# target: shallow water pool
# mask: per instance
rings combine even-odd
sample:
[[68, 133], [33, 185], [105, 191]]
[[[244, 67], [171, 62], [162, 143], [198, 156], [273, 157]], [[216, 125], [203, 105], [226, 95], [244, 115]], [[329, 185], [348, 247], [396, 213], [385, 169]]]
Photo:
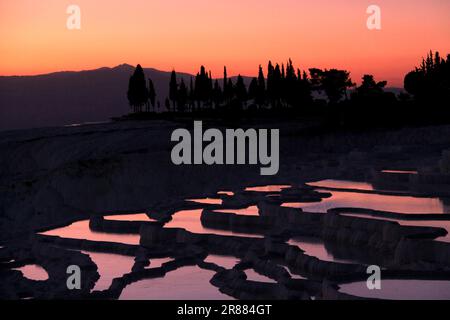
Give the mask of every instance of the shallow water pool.
[[381, 290], [369, 290], [365, 281], [356, 282], [340, 285], [340, 292], [349, 294], [361, 297], [394, 300], [446, 300], [450, 299], [450, 281], [434, 280], [403, 280], [405, 279], [395, 280], [386, 279], [381, 281]]
[[371, 194], [365, 193], [338, 191], [331, 191], [332, 195], [330, 198], [326, 198], [319, 202], [307, 203], [298, 202], [294, 203], [283, 203], [282, 206], [286, 207], [301, 208], [305, 211], [326, 213], [328, 209], [345, 207], [358, 208], [362, 208], [385, 211], [414, 214], [421, 213], [445, 213], [446, 209], [442, 201], [438, 198], [419, 198], [408, 196], [398, 196]]
[[24, 277], [29, 279], [39, 281], [43, 281], [48, 280], [49, 276], [47, 272], [44, 268], [40, 266], [35, 264], [30, 264], [32, 265], [26, 265], [22, 267], [14, 269], [15, 270], [20, 270]]
[[108, 289], [112, 283], [113, 279], [121, 277], [125, 274], [130, 273], [134, 264], [134, 257], [115, 254], [102, 253], [82, 251], [84, 253], [90, 256], [93, 262], [97, 265], [100, 276], [99, 280], [97, 281], [93, 290], [100, 291]]
[[258, 235], [234, 232], [225, 230], [211, 229], [204, 227], [201, 222], [201, 217], [202, 209], [197, 209], [195, 210], [183, 210], [176, 213], [172, 216], [172, 220], [163, 227], [170, 228], [181, 228], [185, 229], [190, 232], [200, 234], [214, 234], [228, 236], [237, 236], [254, 237], [256, 238], [264, 236]]
[[303, 250], [305, 254], [310, 256], [315, 257], [323, 261], [333, 262], [340, 263], [347, 263], [349, 264], [354, 263], [358, 263], [359, 262], [349, 259], [342, 259], [334, 257], [331, 252], [327, 250], [323, 242], [313, 238], [303, 237], [297, 237], [290, 239], [287, 243], [291, 245], [296, 246]]
[[307, 183], [307, 185], [315, 187], [330, 188], [354, 189], [362, 190], [366, 190], [373, 191], [374, 189], [373, 185], [371, 183], [361, 182], [350, 181], [346, 180], [342, 180], [326, 179], [327, 180], [322, 180], [314, 182]]
[[44, 235], [54, 236], [58, 236], [63, 238], [78, 239], [82, 239], [94, 241], [98, 241], [115, 242], [127, 244], [138, 245], [140, 240], [140, 234], [121, 234], [105, 233], [92, 231], [89, 227], [89, 220], [85, 220], [73, 223], [68, 226], [51, 230], [40, 233]]
[[216, 272], [202, 269], [196, 266], [186, 266], [166, 274], [164, 278], [159, 278], [142, 280], [127, 286], [122, 292], [119, 299], [122, 300], [231, 300], [232, 298], [220, 292], [218, 288], [209, 283]]
[[262, 186], [248, 187], [244, 190], [246, 191], [257, 192], [280, 192], [284, 189], [290, 188], [292, 186], [288, 185], [266, 185], [268, 186]]

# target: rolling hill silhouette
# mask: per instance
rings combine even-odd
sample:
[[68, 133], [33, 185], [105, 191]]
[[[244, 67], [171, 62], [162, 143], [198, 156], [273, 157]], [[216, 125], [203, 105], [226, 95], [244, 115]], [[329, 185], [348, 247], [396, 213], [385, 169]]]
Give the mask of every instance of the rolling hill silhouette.
[[[75, 72], [71, 71], [66, 71], [34, 76], [0, 76], [0, 130], [22, 129], [29, 128], [66, 125], [79, 123], [109, 121], [112, 117], [116, 117], [129, 113], [130, 109], [126, 95], [129, 78], [135, 69], [132, 65], [123, 64], [112, 68], [105, 67], [93, 70]], [[170, 72], [162, 71], [151, 68], [144, 68], [145, 75], [153, 80], [157, 95], [156, 101], [160, 101], [163, 108], [169, 89]], [[182, 78], [188, 86], [192, 74], [177, 72], [178, 81]], [[251, 77], [243, 77], [246, 86], [251, 82]], [[237, 77], [231, 77], [234, 84]]]
[[[68, 71], [32, 76], [0, 76], [0, 130], [21, 129], [28, 128], [65, 125], [90, 122], [108, 121], [112, 117], [124, 115], [130, 111], [126, 95], [129, 78], [135, 69], [132, 65], [123, 64], [112, 68], [105, 67], [93, 70], [75, 72]], [[157, 95], [156, 99], [163, 106], [169, 90], [170, 73], [151, 68], [144, 68], [145, 75], [153, 80]], [[177, 72], [177, 77], [184, 79], [185, 83], [189, 85], [191, 74]], [[252, 78], [243, 77], [247, 85]], [[231, 77], [235, 81], [236, 77]]]
[[[115, 116], [120, 116], [130, 111], [126, 95], [129, 78], [135, 67], [125, 64], [112, 68], [103, 68], [92, 70], [76, 72], [62, 72], [33, 76], [7, 76], [0, 77], [0, 130], [16, 129], [49, 126], [54, 126], [88, 122], [106, 121]], [[168, 85], [171, 73], [152, 69], [145, 69], [146, 76], [152, 78], [158, 95], [157, 99], [164, 105], [164, 100], [168, 93]], [[188, 81], [191, 75], [180, 73], [178, 75]]]

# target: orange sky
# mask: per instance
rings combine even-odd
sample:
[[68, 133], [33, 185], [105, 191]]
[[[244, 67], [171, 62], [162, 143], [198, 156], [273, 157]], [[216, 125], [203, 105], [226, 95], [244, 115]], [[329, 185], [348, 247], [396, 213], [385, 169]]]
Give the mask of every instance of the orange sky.
[[[266, 66], [268, 60], [284, 62], [290, 57], [301, 68], [318, 67], [325, 68], [336, 67], [351, 70], [353, 81], [358, 81], [362, 74], [369, 73], [389, 81], [390, 86], [401, 86], [404, 74], [418, 64], [421, 58], [429, 49], [438, 50], [443, 54], [450, 53], [450, 1], [446, 0], [349, 0], [343, 1], [329, 0], [141, 0], [0, 0], [0, 75], [13, 75], [36, 74], [64, 70], [81, 70], [126, 63], [165, 70], [196, 72], [202, 63], [212, 70], [214, 76], [220, 77], [225, 63], [231, 74], [255, 75], [259, 64]], [[380, 5], [382, 12], [382, 31], [371, 31], [366, 28], [366, 8], [371, 4]], [[78, 4], [81, 9], [81, 30], [71, 31], [66, 28], [66, 10], [69, 4]]]

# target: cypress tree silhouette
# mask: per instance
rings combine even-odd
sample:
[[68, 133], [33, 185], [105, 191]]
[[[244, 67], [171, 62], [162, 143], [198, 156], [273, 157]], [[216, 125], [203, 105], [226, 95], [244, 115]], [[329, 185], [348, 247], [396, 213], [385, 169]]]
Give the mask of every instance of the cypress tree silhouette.
[[[149, 77], [148, 82], [148, 88], [149, 106], [151, 103], [151, 107], [152, 105], [154, 112], [155, 110], [155, 104], [156, 94], [153, 82]], [[150, 111], [149, 109], [148, 111]]]
[[143, 70], [140, 64], [138, 64], [133, 74], [129, 80], [129, 85], [127, 95], [128, 100], [130, 105], [133, 109], [134, 112], [141, 112], [143, 106], [147, 103], [148, 99], [148, 92], [146, 84], [146, 78]]
[[189, 95], [189, 107], [191, 112], [194, 111], [195, 105], [195, 91], [193, 82], [193, 78], [191, 76], [190, 80]]
[[213, 91], [214, 87], [213, 82], [211, 71], [209, 71], [208, 76], [208, 80], [207, 95], [207, 99], [210, 105], [211, 106], [212, 106], [213, 98]]
[[286, 66], [286, 74], [283, 87], [284, 87], [284, 98], [287, 104], [291, 106], [293, 106], [299, 103], [299, 95], [297, 83], [297, 78], [293, 64], [291, 60], [290, 58]]
[[266, 98], [266, 87], [264, 75], [261, 65], [260, 64], [259, 68], [257, 84], [257, 89], [255, 98], [255, 102], [259, 105], [260, 109], [265, 102]]
[[280, 100], [281, 106], [284, 106], [286, 103], [287, 93], [288, 95], [286, 84], [286, 70], [284, 64], [285, 63], [282, 63], [281, 68], [281, 77], [280, 86], [279, 84], [280, 90], [279, 94], [280, 96]]
[[228, 78], [226, 65], [224, 68], [223, 91], [223, 98], [226, 104], [229, 105], [233, 97], [233, 87], [232, 80]]
[[250, 83], [248, 90], [248, 99], [252, 100], [256, 100], [256, 98], [258, 90], [258, 82], [257, 78], [254, 77]]
[[267, 97], [271, 106], [272, 107], [273, 107], [275, 99], [275, 96], [274, 91], [275, 93], [274, 86], [274, 68], [271, 61], [270, 60], [268, 64], [267, 79]]
[[227, 74], [227, 70], [226, 66], [224, 66], [224, 70], [223, 85], [223, 86], [224, 91], [227, 86], [228, 82]]
[[[171, 74], [171, 76], [169, 86], [169, 98], [172, 102], [173, 109], [174, 111], [176, 107], [177, 97], [178, 87], [176, 73], [174, 69]], [[170, 108], [169, 106], [169, 110], [170, 112]], [[167, 107], [167, 102], [166, 105]]]
[[168, 109], [166, 110], [170, 112], [171, 110], [171, 106], [169, 98], [166, 98], [165, 101], [165, 108]]
[[247, 90], [243, 79], [241, 75], [239, 73], [237, 80], [235, 90], [236, 97], [240, 105], [241, 104], [246, 105], [247, 97]]
[[230, 103], [232, 99], [233, 99], [235, 94], [234, 90], [234, 86], [231, 78], [229, 78], [227, 83], [226, 90], [228, 98], [228, 102]]
[[187, 88], [185, 84], [183, 78], [181, 81], [177, 95], [177, 104], [178, 110], [179, 112], [183, 112], [185, 111], [185, 107], [188, 99], [188, 93]]
[[211, 100], [212, 92], [212, 80], [207, 72], [204, 66], [201, 66], [200, 71], [196, 76], [195, 83], [195, 95], [198, 102], [199, 107], [204, 107], [202, 106], [208, 105]]
[[273, 92], [272, 91], [273, 98], [273, 107], [277, 108], [280, 107], [280, 102], [282, 86], [282, 76], [279, 64], [276, 64], [273, 74], [273, 80], [272, 78]]
[[212, 97], [213, 95], [213, 100], [216, 109], [219, 108], [220, 105], [222, 101], [222, 91], [219, 84], [218, 80], [216, 78], [214, 85], [213, 92]]
[[201, 83], [200, 77], [200, 73], [197, 73], [195, 77], [195, 82], [194, 91], [195, 89], [194, 95], [196, 103], [197, 109], [201, 109], [202, 91], [203, 88], [202, 87], [200, 81]]
[[136, 112], [136, 104], [137, 106], [136, 99], [136, 95], [135, 90], [136, 92], [135, 85], [135, 81], [133, 76], [131, 76], [129, 80], [128, 88], [127, 93], [127, 98], [129, 102], [130, 107], [132, 108], [134, 113]]

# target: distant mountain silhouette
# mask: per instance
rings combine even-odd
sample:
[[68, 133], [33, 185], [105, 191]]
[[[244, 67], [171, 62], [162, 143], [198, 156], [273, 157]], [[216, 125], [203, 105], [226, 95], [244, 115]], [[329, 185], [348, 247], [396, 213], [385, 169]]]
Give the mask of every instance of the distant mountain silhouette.
[[[131, 111], [126, 95], [129, 78], [134, 70], [134, 66], [124, 64], [111, 68], [102, 68], [78, 72], [66, 71], [34, 76], [0, 76], [0, 130], [4, 130], [64, 125], [89, 122], [108, 121], [112, 117], [121, 116]], [[156, 99], [163, 106], [169, 90], [170, 72], [161, 71], [151, 68], [144, 69], [146, 77], [150, 77], [154, 83], [157, 95]], [[185, 73], [177, 73], [178, 77], [183, 78], [188, 85], [192, 75]], [[249, 81], [249, 77], [244, 80]]]
[[[0, 76], [0, 130], [18, 129], [51, 126], [57, 126], [89, 122], [108, 121], [113, 117], [124, 115], [131, 111], [126, 95], [129, 78], [133, 72], [135, 67], [127, 64], [123, 64], [112, 68], [105, 67], [93, 70], [75, 72], [71, 71], [66, 71], [33, 76]], [[171, 72], [162, 71], [151, 68], [144, 68], [145, 75], [153, 80], [157, 96], [155, 101], [160, 101], [162, 107], [169, 92], [169, 82]], [[177, 72], [178, 80], [184, 79], [185, 83], [189, 86], [191, 74]], [[242, 77], [247, 87], [252, 78], [248, 77]], [[396, 93], [403, 89], [390, 88]], [[236, 77], [231, 77], [232, 81], [236, 83]]]
[[[35, 76], [16, 76], [0, 77], [0, 130], [62, 125], [85, 122], [106, 121], [112, 117], [126, 114], [130, 110], [125, 92], [127, 88], [129, 78], [135, 67], [124, 64], [113, 68], [102, 68], [94, 70], [75, 72], [60, 72]], [[146, 76], [153, 79], [158, 95], [164, 95], [164, 98], [156, 97], [164, 101], [166, 94], [167, 96], [170, 73], [151, 69], [145, 69]], [[191, 75], [185, 74], [180, 74], [188, 79]]]

